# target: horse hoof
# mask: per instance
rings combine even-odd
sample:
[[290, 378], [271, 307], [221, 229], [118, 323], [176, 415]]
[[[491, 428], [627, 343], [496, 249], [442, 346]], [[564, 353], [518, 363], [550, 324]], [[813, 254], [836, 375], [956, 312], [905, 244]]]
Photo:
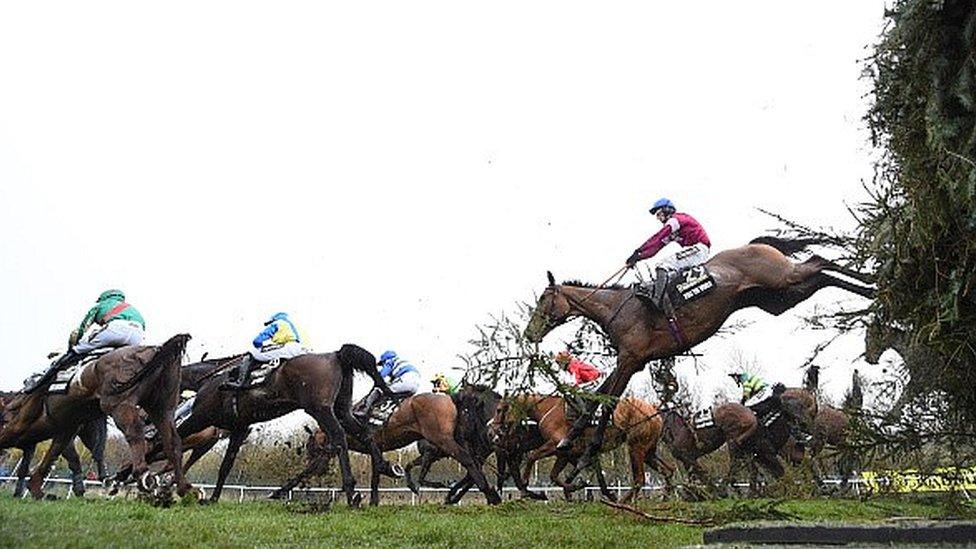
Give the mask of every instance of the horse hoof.
[[43, 497], [44, 500], [49, 501], [55, 501], [59, 499], [60, 498], [56, 495], [52, 494], [45, 494]]
[[361, 506], [363, 497], [361, 493], [356, 493], [350, 502], [350, 507], [359, 509]]

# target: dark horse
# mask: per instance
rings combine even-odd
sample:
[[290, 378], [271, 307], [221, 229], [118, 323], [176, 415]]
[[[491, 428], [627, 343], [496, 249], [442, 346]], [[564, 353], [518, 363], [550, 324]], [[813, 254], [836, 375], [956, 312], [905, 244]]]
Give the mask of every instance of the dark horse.
[[141, 409], [162, 434], [164, 448], [173, 470], [179, 493], [184, 494], [192, 487], [184, 480], [180, 460], [180, 439], [176, 432], [173, 416], [179, 393], [180, 363], [189, 335], [182, 334], [175, 336], [159, 347], [133, 346], [116, 349], [83, 366], [73, 379], [65, 395], [47, 395], [40, 392], [18, 396], [4, 411], [4, 420], [0, 426], [0, 448], [23, 447], [51, 438], [52, 444], [31, 477], [28, 486], [34, 498], [41, 498], [43, 480], [54, 461], [70, 444], [83, 424], [107, 414], [124, 434], [131, 451], [135, 472], [140, 480], [140, 488], [146, 489], [148, 468], [145, 460], [146, 446]]
[[[706, 265], [715, 281], [715, 289], [675, 312], [680, 337], [674, 336], [665, 315], [638, 299], [633, 289], [619, 286], [595, 288], [577, 284], [556, 284], [552, 274], [548, 273], [549, 285], [540, 297], [524, 333], [531, 342], [539, 342], [553, 329], [576, 317], [585, 317], [598, 324], [618, 351], [617, 366], [597, 391], [602, 394], [620, 397], [633, 375], [643, 369], [649, 361], [673, 356], [689, 349], [713, 335], [734, 311], [753, 306], [775, 315], [780, 315], [825, 287], [838, 287], [869, 298], [875, 294], [872, 288], [836, 277], [825, 271], [833, 271], [865, 281], [865, 277], [815, 255], [799, 264], [786, 257], [818, 242], [807, 240], [790, 240], [762, 237], [745, 246], [717, 253]], [[598, 431], [576, 471], [588, 465], [599, 450], [612, 409], [607, 408], [601, 416]], [[595, 400], [573, 427], [562, 446], [570, 446], [586, 426], [597, 405]]]
[[351, 472], [345, 431], [351, 431], [370, 451], [374, 474], [396, 475], [360, 424], [350, 413], [354, 371], [366, 372], [383, 391], [390, 392], [376, 370], [374, 356], [357, 345], [345, 344], [337, 352], [301, 355], [288, 360], [270, 374], [266, 383], [245, 391], [226, 391], [219, 388], [228, 380], [231, 370], [230, 365], [237, 365], [243, 355], [232, 359], [207, 361], [184, 368], [184, 375], [200, 384], [191, 415], [179, 426], [179, 434], [189, 436], [213, 426], [230, 431], [228, 446], [219, 469], [216, 486], [210, 498], [211, 502], [218, 501], [224, 484], [252, 424], [271, 420], [300, 408], [316, 420], [319, 426], [336, 441], [343, 478], [343, 487], [349, 505], [358, 505], [359, 499], [355, 493], [355, 480]]
[[[481, 469], [481, 463], [470, 450], [456, 440], [458, 422], [464, 420], [450, 396], [440, 393], [420, 393], [405, 399], [383, 425], [373, 432], [373, 438], [383, 451], [399, 449], [423, 438], [457, 461], [466, 469], [468, 475], [480, 489], [490, 504], [501, 503], [498, 494], [487, 482]], [[322, 462], [313, 462], [301, 473], [286, 483], [272, 497], [281, 497], [315, 472], [312, 467], [321, 470]], [[319, 444], [335, 444], [335, 437], [326, 432], [313, 434]], [[378, 498], [378, 486], [379, 476], [374, 472], [371, 479], [371, 501]], [[353, 450], [365, 453], [366, 449], [357, 440], [350, 438], [349, 445]]]
[[[105, 416], [84, 424], [79, 431], [78, 437], [90, 452], [100, 480], [105, 478], [104, 452], [107, 435], [107, 424]], [[76, 496], [84, 495], [84, 474], [82, 470], [80, 458], [73, 444], [67, 444], [62, 455], [67, 461], [72, 475], [72, 490]], [[29, 469], [36, 447], [36, 443], [19, 448], [23, 453], [15, 468], [15, 473], [18, 478], [13, 497], [21, 497], [26, 490]], [[16, 396], [16, 392], [0, 392], [0, 411]]]

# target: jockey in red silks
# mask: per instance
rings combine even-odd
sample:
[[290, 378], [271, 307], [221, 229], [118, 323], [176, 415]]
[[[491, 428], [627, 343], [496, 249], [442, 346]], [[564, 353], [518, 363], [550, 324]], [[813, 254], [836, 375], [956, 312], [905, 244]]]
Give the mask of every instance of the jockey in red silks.
[[639, 261], [655, 256], [670, 242], [677, 242], [682, 248], [670, 256], [665, 257], [658, 262], [652, 300], [661, 307], [666, 296], [665, 288], [671, 272], [675, 272], [704, 263], [708, 259], [711, 243], [709, 237], [700, 223], [688, 214], [677, 212], [673, 203], [668, 198], [660, 198], [649, 210], [663, 223], [663, 227], [630, 255], [626, 261], [626, 267], [632, 267]]
[[583, 362], [575, 358], [567, 351], [562, 351], [556, 355], [554, 360], [558, 364], [565, 370], [574, 376], [576, 386], [585, 386], [598, 379], [602, 374], [599, 369], [589, 364]]

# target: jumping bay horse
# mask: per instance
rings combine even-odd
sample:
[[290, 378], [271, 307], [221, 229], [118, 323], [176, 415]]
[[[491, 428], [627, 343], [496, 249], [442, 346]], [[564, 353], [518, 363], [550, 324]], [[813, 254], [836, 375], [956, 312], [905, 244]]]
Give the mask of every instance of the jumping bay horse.
[[[875, 290], [868, 286], [850, 282], [827, 272], [831, 270], [864, 282], [866, 277], [815, 255], [799, 264], [786, 257], [818, 242], [811, 240], [789, 240], [763, 236], [745, 246], [718, 253], [705, 264], [715, 281], [715, 288], [695, 301], [675, 311], [677, 331], [674, 335], [665, 315], [637, 298], [633, 289], [619, 286], [596, 288], [577, 283], [556, 284], [552, 274], [548, 273], [549, 285], [540, 297], [525, 330], [525, 335], [530, 342], [539, 342], [553, 329], [576, 317], [588, 318], [600, 326], [618, 352], [616, 367], [597, 391], [601, 394], [620, 397], [633, 375], [643, 369], [649, 361], [673, 356], [689, 349], [713, 335], [734, 311], [754, 306], [775, 315], [779, 315], [805, 300], [822, 288], [837, 287], [868, 298], [873, 297]], [[611, 411], [608, 406], [600, 419], [599, 428], [577, 470], [586, 466], [599, 450]], [[564, 444], [569, 445], [583, 431], [598, 402], [592, 402], [583, 416], [575, 423]]]
[[[527, 418], [536, 422], [544, 444], [526, 454], [521, 484], [527, 484], [536, 461], [556, 454], [557, 458], [550, 473], [550, 478], [554, 484], [561, 486], [567, 499], [580, 487], [559, 477], [563, 470], [582, 456], [585, 450], [583, 444], [576, 444], [568, 454], [562, 453], [557, 455], [557, 445], [570, 431], [570, 424], [566, 416], [566, 401], [560, 396], [528, 395], [519, 395], [499, 405], [492, 423], [492, 431], [499, 437]], [[658, 458], [656, 451], [662, 433], [664, 422], [656, 407], [637, 398], [625, 397], [620, 400], [613, 411], [613, 425], [609, 432], [607, 450], [623, 443], [627, 443], [632, 475], [631, 489], [623, 501], [630, 501], [638, 496], [644, 481], [644, 466], [648, 465], [665, 476], [670, 476], [671, 468]], [[604, 497], [614, 498], [607, 488], [601, 468], [596, 467], [596, 473]], [[533, 497], [526, 489], [523, 494]]]
[[189, 335], [181, 334], [171, 338], [161, 346], [132, 346], [116, 349], [83, 366], [70, 383], [66, 395], [51, 395], [40, 392], [20, 396], [4, 410], [0, 434], [0, 448], [22, 447], [52, 438], [49, 449], [31, 476], [28, 487], [35, 498], [43, 497], [42, 484], [54, 460], [66, 450], [84, 423], [106, 415], [111, 416], [124, 435], [129, 446], [140, 489], [147, 489], [146, 443], [141, 409], [161, 434], [165, 452], [173, 469], [178, 492], [183, 496], [191, 487], [184, 478], [180, 461], [180, 440], [175, 427], [173, 417], [179, 394], [180, 364]]
[[[442, 452], [459, 462], [484, 495], [488, 503], [493, 505], [501, 502], [499, 495], [488, 483], [481, 469], [482, 464], [468, 448], [458, 442], [455, 436], [459, 423], [464, 421], [451, 397], [442, 393], [420, 393], [405, 399], [383, 425], [373, 431], [372, 438], [383, 452], [397, 450], [422, 439], [434, 445]], [[281, 497], [305, 479], [323, 468], [322, 461], [312, 461], [305, 469], [276, 492], [272, 497]], [[335, 444], [336, 438], [325, 431], [312, 434], [316, 446]], [[379, 475], [374, 471], [371, 480], [371, 504], [378, 504], [378, 493]], [[369, 452], [358, 439], [349, 438], [348, 443], [350, 448], [361, 453]]]

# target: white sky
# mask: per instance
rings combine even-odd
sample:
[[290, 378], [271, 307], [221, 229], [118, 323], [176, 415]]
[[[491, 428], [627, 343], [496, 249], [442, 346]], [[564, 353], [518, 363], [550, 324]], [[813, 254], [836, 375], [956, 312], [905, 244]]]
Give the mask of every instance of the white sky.
[[[191, 357], [241, 352], [271, 312], [287, 310], [322, 352], [352, 341], [378, 354], [390, 347], [420, 366], [427, 378], [440, 368], [459, 367], [475, 325], [544, 289], [546, 268], [561, 277], [601, 282], [660, 225], [646, 209], [659, 196], [667, 196], [706, 225], [716, 251], [742, 244], [776, 226], [753, 208], [766, 208], [814, 225], [854, 226], [846, 207], [864, 197], [860, 182], [871, 177], [869, 138], [861, 120], [867, 105], [860, 64], [881, 30], [884, 1], [787, 2], [198, 2], [6, 2], [0, 8], [0, 387], [13, 388], [59, 347], [102, 289], [119, 286], [146, 318], [148, 342], [160, 342], [178, 331], [192, 333]], [[798, 332], [795, 313], [776, 318], [753, 310], [732, 318], [754, 320], [749, 330], [702, 346], [700, 384], [713, 392], [735, 353], [755, 361], [770, 379], [798, 383], [800, 365], [821, 335]], [[823, 360], [825, 386], [838, 397], [848, 385], [853, 361], [864, 348], [854, 339]], [[798, 313], [848, 296], [824, 290]]]

